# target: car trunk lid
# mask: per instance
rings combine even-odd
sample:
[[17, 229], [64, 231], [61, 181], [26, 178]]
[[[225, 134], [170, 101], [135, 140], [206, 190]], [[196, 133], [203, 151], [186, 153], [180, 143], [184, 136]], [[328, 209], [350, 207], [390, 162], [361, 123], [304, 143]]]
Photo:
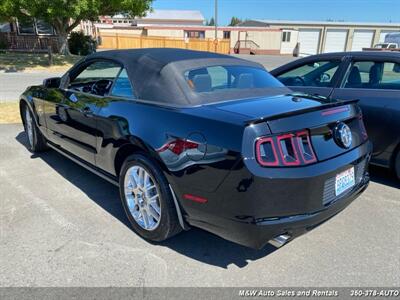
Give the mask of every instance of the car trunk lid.
[[[357, 100], [347, 101], [333, 101], [323, 97], [294, 94], [288, 95], [244, 100], [218, 104], [214, 106], [219, 109], [240, 114], [247, 116], [247, 125], [253, 124], [264, 123], [268, 126], [269, 132], [265, 131], [265, 136], [276, 136], [288, 133], [293, 133], [300, 132], [305, 130], [309, 132], [311, 143], [318, 161], [322, 161], [339, 155], [357, 147], [366, 141], [366, 135], [361, 118], [361, 111], [356, 104]], [[350, 127], [352, 135], [352, 144], [348, 147], [343, 147], [335, 136], [337, 129], [338, 123], [343, 123]]]

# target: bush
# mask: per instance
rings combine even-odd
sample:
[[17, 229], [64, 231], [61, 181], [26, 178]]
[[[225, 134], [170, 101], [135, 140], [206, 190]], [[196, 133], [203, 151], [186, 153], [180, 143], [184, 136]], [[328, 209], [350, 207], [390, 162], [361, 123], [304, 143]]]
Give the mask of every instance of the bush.
[[3, 50], [8, 49], [8, 43], [6, 39], [4, 39], [0, 38], [0, 50]]
[[85, 56], [94, 52], [95, 52], [96, 46], [96, 41], [92, 38], [90, 36], [86, 36], [83, 32], [72, 32], [69, 37], [68, 42], [69, 49], [71, 53], [72, 54]]

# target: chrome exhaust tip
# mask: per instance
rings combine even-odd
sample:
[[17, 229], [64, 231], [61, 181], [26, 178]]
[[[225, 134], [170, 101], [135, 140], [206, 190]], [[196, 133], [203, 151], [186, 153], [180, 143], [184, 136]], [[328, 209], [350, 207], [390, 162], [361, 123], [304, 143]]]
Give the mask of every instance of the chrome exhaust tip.
[[268, 243], [277, 248], [279, 248], [286, 244], [290, 239], [291, 237], [292, 236], [285, 234], [281, 235], [280, 235], [268, 241]]

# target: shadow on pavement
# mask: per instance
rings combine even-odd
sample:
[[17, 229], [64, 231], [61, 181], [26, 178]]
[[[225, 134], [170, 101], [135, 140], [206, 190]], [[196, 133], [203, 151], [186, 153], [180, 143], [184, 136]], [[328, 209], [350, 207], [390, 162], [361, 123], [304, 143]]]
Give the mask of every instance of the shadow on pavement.
[[[167, 247], [181, 254], [204, 263], [216, 266], [223, 268], [227, 268], [230, 264], [234, 264], [240, 268], [245, 267], [249, 261], [253, 261], [262, 258], [276, 250], [273, 246], [267, 245], [263, 250], [255, 250], [230, 242], [212, 234], [197, 228], [193, 228], [190, 230], [182, 233], [162, 243], [158, 243], [154, 245]], [[43, 153], [31, 155], [33, 159], [41, 159], [57, 172], [82, 191], [93, 201], [129, 228], [131, 228], [120, 201], [118, 188], [71, 161], [55, 151], [49, 151]], [[25, 133], [21, 132], [16, 136], [16, 140], [26, 147], [27, 141]]]
[[400, 189], [400, 182], [396, 177], [394, 173], [386, 168], [370, 165], [369, 167], [370, 177], [371, 181], [381, 184], [389, 186], [395, 188]]

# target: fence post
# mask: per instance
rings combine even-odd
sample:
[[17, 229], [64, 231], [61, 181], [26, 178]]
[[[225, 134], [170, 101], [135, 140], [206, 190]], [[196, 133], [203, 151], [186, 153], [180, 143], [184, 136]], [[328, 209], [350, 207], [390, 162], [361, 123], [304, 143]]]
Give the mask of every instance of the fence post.
[[53, 64], [53, 56], [52, 49], [51, 45], [48, 45], [48, 62], [49, 66], [52, 66]]
[[119, 36], [117, 32], [116, 35], [116, 48], [119, 49]]

